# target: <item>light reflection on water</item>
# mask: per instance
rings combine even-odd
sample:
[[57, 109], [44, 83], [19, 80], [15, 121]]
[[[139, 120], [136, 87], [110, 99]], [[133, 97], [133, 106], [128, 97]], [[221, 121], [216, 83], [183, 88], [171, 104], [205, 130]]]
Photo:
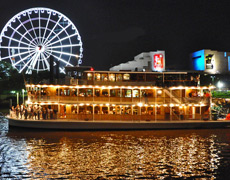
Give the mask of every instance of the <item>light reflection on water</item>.
[[228, 177], [228, 169], [230, 166], [230, 133], [229, 129], [215, 130], [176, 130], [146, 131], [108, 131], [76, 132], [34, 131], [14, 129], [13, 131], [8, 131], [5, 127], [1, 126], [0, 153], [0, 178], [21, 179], [53, 179], [59, 178], [74, 179], [147, 179], [188, 178], [197, 178], [212, 179]]

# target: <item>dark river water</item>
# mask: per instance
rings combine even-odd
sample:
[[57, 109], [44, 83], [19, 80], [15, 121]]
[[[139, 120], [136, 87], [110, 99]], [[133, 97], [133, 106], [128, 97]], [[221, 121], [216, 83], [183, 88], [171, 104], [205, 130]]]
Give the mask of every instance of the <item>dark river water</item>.
[[101, 179], [197, 179], [201, 180], [206, 179], [230, 179], [230, 129], [183, 130], [163, 130], [141, 131], [43, 131], [12, 128], [8, 129], [7, 120], [2, 119], [0, 123], [0, 179]]

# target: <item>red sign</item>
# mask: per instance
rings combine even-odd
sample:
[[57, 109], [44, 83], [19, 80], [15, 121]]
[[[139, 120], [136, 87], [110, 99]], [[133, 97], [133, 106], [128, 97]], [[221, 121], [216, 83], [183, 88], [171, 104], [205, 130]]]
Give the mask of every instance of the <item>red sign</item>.
[[163, 69], [164, 65], [163, 56], [162, 54], [154, 54], [154, 69]]

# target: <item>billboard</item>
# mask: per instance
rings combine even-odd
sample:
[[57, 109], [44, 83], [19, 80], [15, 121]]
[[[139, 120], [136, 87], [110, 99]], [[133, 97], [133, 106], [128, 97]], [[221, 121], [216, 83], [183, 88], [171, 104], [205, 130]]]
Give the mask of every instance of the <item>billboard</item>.
[[161, 53], [157, 53], [153, 55], [153, 70], [156, 71], [162, 71], [166, 68], [163, 67], [165, 67], [164, 60], [164, 55]]

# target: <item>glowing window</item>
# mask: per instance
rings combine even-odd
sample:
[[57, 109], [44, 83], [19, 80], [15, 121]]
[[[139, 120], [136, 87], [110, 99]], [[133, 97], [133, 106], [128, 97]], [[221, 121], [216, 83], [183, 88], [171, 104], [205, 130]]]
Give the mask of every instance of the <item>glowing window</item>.
[[130, 80], [130, 74], [124, 74], [123, 77], [124, 80]]
[[100, 79], [101, 75], [99, 73], [95, 73], [95, 79], [96, 81], [100, 81]]
[[122, 81], [122, 74], [116, 74], [116, 81]]
[[92, 73], [87, 73], [87, 80], [92, 80]]
[[115, 74], [109, 74], [109, 81], [115, 81]]
[[108, 81], [108, 74], [101, 74], [102, 80], [103, 81]]
[[135, 90], [134, 88], [133, 93], [133, 97], [139, 97], [139, 90]]

